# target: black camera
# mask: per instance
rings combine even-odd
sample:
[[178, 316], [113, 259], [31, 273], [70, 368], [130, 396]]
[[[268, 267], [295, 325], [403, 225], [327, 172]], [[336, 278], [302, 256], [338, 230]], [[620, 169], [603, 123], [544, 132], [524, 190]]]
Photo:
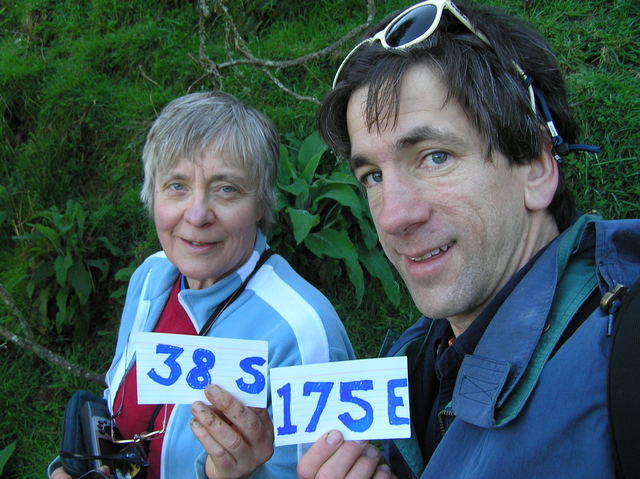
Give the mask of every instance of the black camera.
[[80, 420], [88, 454], [95, 457], [92, 460], [94, 470], [103, 465], [109, 466], [111, 473], [115, 479], [128, 479], [136, 476], [142, 467], [147, 465], [147, 458], [144, 449], [140, 443], [133, 443], [124, 445], [112, 441], [112, 422], [109, 418], [109, 412], [104, 402], [98, 402], [86, 401], [80, 411]]

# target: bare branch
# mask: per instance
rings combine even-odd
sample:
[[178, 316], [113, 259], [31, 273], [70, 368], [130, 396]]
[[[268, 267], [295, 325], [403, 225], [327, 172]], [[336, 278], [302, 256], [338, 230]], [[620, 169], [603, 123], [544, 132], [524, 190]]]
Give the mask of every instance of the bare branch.
[[249, 49], [246, 43], [240, 34], [232, 17], [222, 0], [215, 0], [217, 5], [232, 33], [237, 50], [247, 58], [245, 59], [237, 59], [222, 63], [217, 64], [218, 69], [241, 64], [255, 65], [273, 68], [285, 68], [302, 64], [307, 62], [327, 55], [337, 49], [363, 31], [369, 27], [375, 14], [375, 4], [374, 0], [367, 0], [367, 18], [366, 22], [353, 29], [341, 38], [326, 47], [314, 52], [289, 60], [276, 60], [262, 59], [255, 57]]
[[0, 334], [18, 346], [34, 354], [40, 358], [66, 371], [70, 372], [79, 378], [95, 382], [101, 385], [105, 386], [104, 377], [92, 371], [86, 369], [69, 361], [68, 360], [30, 339], [20, 337], [4, 327], [0, 324]]
[[265, 68], [260, 68], [273, 82], [277, 86], [287, 93], [293, 96], [297, 99], [301, 101], [309, 101], [315, 103], [319, 105], [320, 101], [315, 97], [303, 96], [300, 95], [291, 90], [283, 84], [282, 84], [278, 78]]
[[0, 284], [0, 295], [8, 307], [10, 311], [15, 317], [18, 321], [28, 339], [34, 339], [33, 333], [29, 324], [20, 310], [17, 306], [13, 298], [10, 293], [6, 290], [2, 284]]
[[206, 4], [206, 0], [199, 0], [198, 4], [199, 18], [198, 26], [199, 30], [199, 61], [205, 70], [206, 73], [212, 75], [220, 82], [221, 76], [217, 64], [210, 59], [206, 54], [205, 49], [207, 38], [205, 24], [205, 20], [210, 17], [211, 14], [208, 5]]
[[86, 369], [67, 360], [61, 356], [35, 342], [33, 335], [28, 323], [9, 292], [0, 283], [0, 295], [8, 306], [10, 310], [10, 313], [14, 315], [25, 331], [26, 338], [20, 337], [0, 324], [0, 334], [10, 341], [34, 354], [44, 360], [83, 379], [93, 381], [104, 386], [104, 378], [96, 373]]
[[245, 58], [237, 58], [218, 63], [211, 59], [206, 53], [207, 38], [205, 24], [205, 20], [211, 16], [211, 12], [205, 0], [198, 0], [199, 22], [199, 61], [206, 73], [214, 76], [221, 82], [221, 69], [238, 65], [251, 65], [259, 67], [277, 87], [299, 100], [319, 103], [318, 99], [298, 94], [286, 86], [272, 73], [266, 69], [282, 69], [303, 64], [330, 54], [355, 37], [371, 25], [376, 11], [374, 0], [367, 0], [367, 17], [365, 23], [358, 26], [333, 43], [319, 50], [288, 60], [273, 60], [256, 57], [251, 51], [239, 31], [233, 18], [223, 0], [214, 0], [214, 9], [223, 19], [227, 35], [231, 37], [234, 46], [226, 51], [235, 50]]

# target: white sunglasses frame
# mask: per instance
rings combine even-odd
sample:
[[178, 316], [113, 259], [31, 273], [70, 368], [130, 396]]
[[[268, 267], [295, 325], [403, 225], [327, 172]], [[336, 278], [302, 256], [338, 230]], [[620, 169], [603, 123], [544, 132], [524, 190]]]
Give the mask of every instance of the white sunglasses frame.
[[[454, 3], [449, 0], [426, 0], [410, 7], [401, 12], [388, 23], [385, 28], [374, 35], [360, 42], [347, 54], [337, 70], [333, 80], [332, 89], [336, 87], [343, 68], [356, 51], [365, 44], [370, 44], [378, 40], [386, 50], [404, 50], [427, 39], [438, 28], [442, 14], [445, 8], [453, 14], [467, 29], [488, 46], [492, 47], [487, 37], [473, 26], [469, 20], [458, 8]], [[432, 23], [426, 30], [426, 31], [414, 39], [404, 44], [397, 46], [390, 46], [386, 40], [386, 36], [390, 29], [394, 27], [397, 23], [409, 13], [426, 5], [432, 5], [436, 7], [436, 14]], [[527, 84], [531, 108], [535, 114], [536, 110], [535, 96], [532, 85], [523, 69], [514, 61], [513, 64], [517, 72]]]

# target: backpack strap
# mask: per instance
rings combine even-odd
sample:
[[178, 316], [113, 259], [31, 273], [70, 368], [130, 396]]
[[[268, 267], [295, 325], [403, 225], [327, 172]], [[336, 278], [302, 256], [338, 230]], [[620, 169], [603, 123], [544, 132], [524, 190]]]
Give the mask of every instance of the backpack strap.
[[[637, 378], [640, 370], [640, 281], [637, 281], [627, 294], [619, 302], [619, 308], [616, 315], [614, 311], [606, 311], [615, 314], [615, 320], [613, 328], [612, 349], [609, 364], [609, 413], [616, 458], [616, 467], [617, 477], [629, 479], [640, 477], [640, 458], [638, 454], [640, 450], [640, 435], [637, 431], [640, 427], [640, 409], [637, 402], [640, 397], [640, 383]], [[615, 309], [615, 301], [609, 306]]]

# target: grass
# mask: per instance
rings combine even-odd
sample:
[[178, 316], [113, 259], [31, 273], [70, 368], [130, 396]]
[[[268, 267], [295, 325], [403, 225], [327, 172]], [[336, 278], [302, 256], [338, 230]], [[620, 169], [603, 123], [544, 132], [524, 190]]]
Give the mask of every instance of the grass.
[[[34, 214], [55, 205], [62, 208], [68, 199], [80, 201], [90, 212], [109, 206], [96, 226], [96, 236], [105, 235], [125, 253], [112, 265], [110, 278], [99, 286], [109, 292], [125, 284], [113, 278], [113, 271], [138, 262], [158, 245], [137, 197], [141, 177], [139, 157], [148, 125], [167, 101], [186, 92], [221, 87], [270, 115], [278, 125], [285, 143], [296, 144], [314, 130], [315, 103], [299, 101], [275, 86], [263, 71], [243, 64], [220, 70], [220, 77], [206, 74], [198, 52], [198, 15], [192, 3], [173, 0], [93, 0], [88, 6], [73, 0], [18, 0], [0, 8], [0, 235], [5, 238], [24, 233]], [[636, 0], [530, 0], [485, 0], [533, 23], [557, 51], [567, 79], [569, 98], [582, 128], [584, 142], [602, 145], [605, 151], [597, 155], [579, 155], [568, 159], [562, 168], [582, 210], [596, 209], [609, 218], [640, 218], [640, 166], [637, 153], [640, 135], [640, 6]], [[0, 450], [17, 440], [17, 447], [1, 476], [10, 479], [42, 477], [45, 467], [58, 450], [63, 407], [74, 390], [97, 388], [4, 343], [0, 347], [0, 403], [7, 405], [0, 427]], [[227, 3], [249, 48], [260, 58], [289, 59], [304, 55], [331, 43], [366, 20], [365, 0], [279, 1], [246, 0]], [[408, 294], [404, 290], [399, 308], [390, 307], [377, 281], [369, 283], [361, 307], [355, 307], [350, 283], [324, 282], [304, 258], [292, 258], [295, 267], [320, 287], [333, 302], [344, 321], [359, 357], [375, 357], [388, 326], [402, 330], [418, 316]], [[93, 313], [93, 333], [88, 343], [72, 347], [65, 335], [39, 338], [69, 358], [98, 371], [104, 371], [112, 353], [120, 302], [112, 298], [90, 306]], [[353, 40], [329, 56], [299, 66], [272, 72], [298, 94], [320, 98], [326, 93], [337, 64], [353, 44]], [[14, 241], [0, 252], [0, 282], [10, 289], [25, 312], [32, 314], [22, 289], [22, 252]], [[230, 50], [222, 18], [214, 12], [205, 22], [208, 39], [204, 51], [217, 62], [240, 57]], [[378, 0], [376, 20], [410, 2], [397, 0]], [[0, 323], [16, 326], [0, 304]]]

